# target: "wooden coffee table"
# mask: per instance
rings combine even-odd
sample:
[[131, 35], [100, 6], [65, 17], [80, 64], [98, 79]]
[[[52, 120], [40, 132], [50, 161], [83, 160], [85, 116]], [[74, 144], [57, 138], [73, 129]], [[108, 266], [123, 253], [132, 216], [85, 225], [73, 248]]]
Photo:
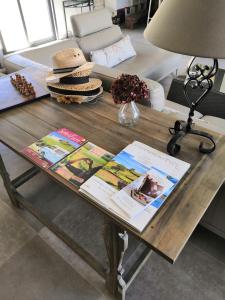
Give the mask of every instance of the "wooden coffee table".
[[[216, 151], [209, 155], [204, 155], [198, 152], [199, 140], [189, 135], [183, 140], [182, 149], [178, 157], [191, 164], [191, 169], [183, 181], [168, 199], [157, 215], [142, 233], [138, 233], [125, 223], [96, 203], [80, 195], [77, 188], [65, 180], [48, 170], [42, 169], [38, 165], [33, 167], [17, 178], [11, 181], [0, 155], [0, 172], [12, 203], [26, 208], [61, 238], [69, 244], [63, 232], [32, 206], [16, 189], [40, 171], [41, 171], [60, 184], [98, 209], [105, 218], [105, 232], [104, 236], [109, 262], [109, 269], [101, 265], [84, 249], [79, 245], [73, 249], [105, 278], [107, 287], [112, 294], [124, 297], [127, 288], [149, 256], [152, 249], [170, 262], [174, 263], [197, 225], [212, 201], [225, 179], [225, 137], [214, 134], [217, 146]], [[125, 146], [135, 140], [145, 143], [161, 151], [166, 152], [166, 146], [169, 139], [168, 127], [172, 126], [175, 120], [166, 114], [155, 111], [147, 107], [140, 106], [141, 118], [138, 124], [132, 128], [126, 128], [119, 125], [117, 119], [118, 106], [114, 105], [110, 94], [105, 93], [96, 104], [72, 105], [59, 104], [50, 98], [43, 99], [39, 102], [35, 102], [0, 114], [0, 141], [21, 156], [20, 150], [54, 130], [65, 127], [85, 137], [92, 142], [115, 154], [122, 150]], [[123, 255], [126, 250], [129, 232], [145, 243], [146, 247], [139, 260], [124, 278], [123, 261]]]

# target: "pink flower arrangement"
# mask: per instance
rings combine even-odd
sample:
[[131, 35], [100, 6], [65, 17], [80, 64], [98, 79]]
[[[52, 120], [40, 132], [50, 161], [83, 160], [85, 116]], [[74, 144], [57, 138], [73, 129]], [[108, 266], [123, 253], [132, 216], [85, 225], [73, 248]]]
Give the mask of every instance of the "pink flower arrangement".
[[113, 82], [111, 87], [111, 91], [113, 99], [116, 104], [127, 103], [131, 102], [132, 101], [139, 102], [143, 100], [147, 100], [149, 97], [150, 92], [145, 82], [139, 79], [140, 78], [136, 75], [123, 74]]

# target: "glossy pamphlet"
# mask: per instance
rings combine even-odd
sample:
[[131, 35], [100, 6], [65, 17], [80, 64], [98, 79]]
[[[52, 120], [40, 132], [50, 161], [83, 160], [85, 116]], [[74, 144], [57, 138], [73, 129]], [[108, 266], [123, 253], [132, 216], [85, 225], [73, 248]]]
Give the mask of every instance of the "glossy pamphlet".
[[161, 152], [142, 143], [136, 141], [129, 145], [117, 155], [107, 164], [93, 176], [89, 179], [81, 186], [80, 191], [112, 212], [125, 221], [137, 230], [141, 232], [152, 219], [182, 178], [189, 168], [190, 164]]
[[22, 152], [24, 154], [44, 168], [48, 168], [50, 167], [77, 149], [86, 142], [85, 138], [73, 132], [66, 128], [62, 128], [55, 131], [42, 138], [31, 145], [23, 149]]
[[86, 144], [81, 147], [76, 151], [72, 153], [56, 164], [50, 169], [65, 179], [69, 181], [74, 185], [79, 186], [98, 171], [114, 157], [112, 154], [102, 148], [97, 146], [91, 142], [87, 142]]

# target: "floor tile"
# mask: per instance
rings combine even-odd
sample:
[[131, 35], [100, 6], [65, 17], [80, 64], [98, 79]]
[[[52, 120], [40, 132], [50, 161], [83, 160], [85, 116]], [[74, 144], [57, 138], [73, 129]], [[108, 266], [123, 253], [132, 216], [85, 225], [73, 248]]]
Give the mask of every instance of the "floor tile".
[[9, 300], [77, 300], [92, 300], [99, 299], [101, 295], [95, 290], [70, 266], [43, 241], [37, 236], [26, 245], [4, 265], [0, 269], [0, 299]]
[[[14, 207], [14, 211], [15, 209], [17, 213], [36, 231], [38, 232], [43, 226], [37, 219], [37, 218], [32, 215], [26, 210], [22, 209], [18, 209]], [[6, 191], [1, 178], [0, 179], [0, 201], [2, 201], [9, 205], [10, 206], [12, 206], [12, 204]]]
[[203, 251], [214, 257], [224, 263], [225, 263], [225, 239], [215, 234], [201, 226], [198, 226], [192, 235], [190, 239], [190, 243], [191, 242], [198, 247]]
[[45, 227], [39, 232], [39, 236], [58, 254], [74, 269], [84, 278], [88, 281], [91, 286], [95, 287], [95, 289], [102, 293], [104, 293], [101, 297], [105, 296], [105, 300], [111, 298], [108, 294], [106, 289], [105, 286], [105, 279], [102, 277], [93, 269], [69, 247], [53, 233]]
[[[0, 142], [0, 152], [3, 158], [4, 164], [5, 162], [6, 167], [11, 179], [12, 179], [18, 176], [27, 170], [31, 167], [31, 164], [26, 161], [8, 148], [2, 144]], [[23, 210], [17, 210], [18, 214], [20, 214], [22, 218], [24, 218], [31, 227], [38, 231], [43, 227], [39, 221], [35, 218]], [[10, 200], [3, 184], [2, 178], [0, 176], [0, 196], [1, 200], [8, 204], [11, 204]]]
[[40, 212], [50, 220], [57, 216], [62, 210], [68, 206], [73, 199], [73, 194], [69, 191], [62, 187], [42, 173], [40, 173], [19, 188], [19, 192], [27, 199], [29, 199], [29, 202]]
[[181, 257], [177, 262], [177, 267], [178, 267], [193, 280], [193, 284], [196, 283], [205, 295], [205, 298], [214, 299], [225, 299], [225, 264], [220, 261], [212, 256], [205, 252], [200, 250], [199, 248], [189, 242], [188, 245], [184, 250]]
[[18, 155], [7, 147], [1, 143], [0, 144], [0, 152], [7, 170], [10, 175], [10, 176], [12, 179], [18, 176], [22, 173], [29, 169], [29, 168], [33, 166], [27, 161]]
[[69, 237], [77, 242], [84, 248], [90, 252], [93, 256], [104, 264], [107, 264], [107, 260], [104, 241], [103, 238], [104, 220], [101, 214], [92, 206], [81, 199], [77, 198], [60, 214], [54, 219], [54, 223], [58, 225]]
[[11, 208], [6, 204], [0, 200], [0, 266], [7, 260], [29, 241], [29, 240], [33, 238], [36, 233], [30, 226], [26, 224], [22, 218]]
[[127, 300], [137, 299], [138, 295], [142, 295], [140, 299], [145, 300], [151, 299], [158, 300], [188, 300], [192, 299], [205, 300], [213, 300], [211, 299], [221, 300], [225, 300], [225, 266], [215, 259], [201, 251], [189, 242], [174, 265], [171, 265], [162, 258], [155, 254], [152, 255], [141, 272], [128, 290], [127, 295]]

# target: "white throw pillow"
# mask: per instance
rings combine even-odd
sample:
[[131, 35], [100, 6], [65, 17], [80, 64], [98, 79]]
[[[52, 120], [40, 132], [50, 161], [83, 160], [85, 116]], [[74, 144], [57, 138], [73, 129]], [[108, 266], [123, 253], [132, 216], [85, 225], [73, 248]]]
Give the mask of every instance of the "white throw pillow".
[[90, 53], [91, 61], [97, 64], [102, 65], [108, 67], [112, 67], [117, 65], [127, 59], [132, 57], [136, 55], [136, 53], [131, 43], [130, 39], [131, 38], [127, 35], [119, 41], [110, 46], [107, 47], [99, 50], [91, 51]]

